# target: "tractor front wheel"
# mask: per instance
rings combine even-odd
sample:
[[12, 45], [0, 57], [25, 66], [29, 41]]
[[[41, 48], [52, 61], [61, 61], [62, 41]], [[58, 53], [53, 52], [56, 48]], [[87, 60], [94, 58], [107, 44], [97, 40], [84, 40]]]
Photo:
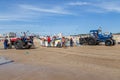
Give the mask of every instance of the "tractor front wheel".
[[111, 40], [113, 41], [113, 45], [112, 43], [113, 46], [116, 45], [116, 41], [115, 40]]
[[105, 43], [106, 46], [110, 46], [113, 45], [113, 41], [111, 40], [106, 40]]
[[84, 38], [80, 38], [80, 45], [83, 45], [85, 43], [85, 39]]
[[22, 49], [23, 47], [23, 42], [21, 40], [17, 40], [19, 41], [14, 42], [14, 45], [16, 49]]

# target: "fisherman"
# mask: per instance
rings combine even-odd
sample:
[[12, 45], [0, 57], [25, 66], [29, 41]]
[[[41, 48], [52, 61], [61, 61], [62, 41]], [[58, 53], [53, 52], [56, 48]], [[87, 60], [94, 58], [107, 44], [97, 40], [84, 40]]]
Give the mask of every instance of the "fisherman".
[[7, 49], [8, 47], [8, 41], [7, 37], [5, 37], [4, 44], [4, 49]]

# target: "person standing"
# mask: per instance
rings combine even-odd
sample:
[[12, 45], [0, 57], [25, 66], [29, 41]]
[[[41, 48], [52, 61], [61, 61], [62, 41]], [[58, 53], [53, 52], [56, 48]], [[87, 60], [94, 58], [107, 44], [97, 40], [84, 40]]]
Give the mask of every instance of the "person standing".
[[54, 46], [55, 48], [55, 42], [56, 36], [53, 36], [52, 41], [53, 48]]
[[73, 40], [74, 39], [70, 38], [70, 47], [73, 47]]
[[42, 46], [45, 47], [45, 40], [43, 36], [42, 41]]
[[65, 47], [65, 37], [62, 37], [62, 47]]
[[8, 47], [8, 40], [5, 36], [4, 45], [4, 49], [7, 49]]
[[48, 47], [51, 47], [50, 43], [51, 41], [51, 39], [49, 35], [47, 39], [48, 43]]

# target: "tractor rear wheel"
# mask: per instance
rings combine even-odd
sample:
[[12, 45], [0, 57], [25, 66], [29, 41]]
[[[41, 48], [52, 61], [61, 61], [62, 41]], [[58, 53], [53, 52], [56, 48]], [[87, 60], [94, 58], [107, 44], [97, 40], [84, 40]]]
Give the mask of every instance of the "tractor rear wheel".
[[89, 38], [88, 41], [88, 45], [95, 45], [96, 44], [96, 40], [93, 38]]
[[30, 49], [32, 46], [30, 44], [27, 49]]
[[99, 45], [101, 43], [98, 41], [97, 40], [96, 45]]
[[80, 45], [83, 45], [85, 43], [85, 39], [84, 38], [80, 38]]
[[113, 45], [113, 41], [111, 40], [106, 40], [105, 43], [106, 46], [110, 46]]
[[14, 45], [16, 49], [22, 49], [23, 47], [23, 42], [20, 40], [16, 40], [18, 41], [14, 42]]

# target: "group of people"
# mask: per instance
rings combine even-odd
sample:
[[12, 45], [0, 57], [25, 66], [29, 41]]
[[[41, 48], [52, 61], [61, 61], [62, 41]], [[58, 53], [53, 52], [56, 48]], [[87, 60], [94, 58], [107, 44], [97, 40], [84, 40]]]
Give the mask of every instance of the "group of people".
[[66, 47], [66, 42], [67, 44], [68, 40], [70, 45], [68, 46], [73, 47], [73, 43], [74, 43], [72, 38], [68, 39], [69, 38], [62, 37], [62, 47]]
[[[76, 41], [77, 43], [77, 41], [73, 39], [75, 38], [66, 38], [64, 37], [60, 38], [56, 36], [51, 37], [49, 36], [46, 37], [44, 37], [40, 38], [40, 42], [41, 46], [46, 47], [52, 47], [50, 46], [55, 47], [60, 47], [58, 48], [63, 47], [67, 47], [68, 46], [73, 47], [75, 45], [77, 45]], [[79, 42], [78, 43], [79, 45]]]
[[[67, 46], [73, 47], [73, 46], [78, 44], [80, 43], [76, 41], [73, 37], [69, 38], [64, 37], [60, 38], [56, 36], [50, 37], [51, 36], [48, 36], [40, 38], [41, 44], [41, 46], [46, 47], [59, 47], [57, 48], [65, 47], [69, 47]], [[7, 38], [5, 36], [4, 43], [4, 49], [8, 49], [9, 45], [9, 42]], [[22, 37], [24, 38], [20, 38], [25, 42], [26, 42], [26, 38]], [[30, 41], [31, 39], [33, 43], [33, 37], [30, 37]]]

